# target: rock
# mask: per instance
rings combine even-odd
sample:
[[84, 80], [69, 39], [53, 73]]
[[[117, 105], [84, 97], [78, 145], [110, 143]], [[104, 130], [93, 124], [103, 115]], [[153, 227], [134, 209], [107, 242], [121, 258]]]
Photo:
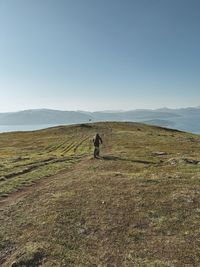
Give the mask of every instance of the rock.
[[6, 179], [6, 177], [5, 176], [1, 176], [0, 179], [0, 181], [5, 181]]
[[79, 228], [78, 230], [78, 234], [80, 234], [87, 235], [88, 233], [88, 229], [86, 228]]
[[177, 164], [177, 160], [174, 158], [172, 158], [168, 160], [169, 161], [166, 161], [172, 165], [176, 165]]
[[121, 172], [117, 172], [116, 171], [115, 176], [122, 176], [122, 173]]
[[165, 152], [161, 152], [157, 151], [159, 152], [155, 152], [152, 154], [159, 156], [167, 155], [167, 153]]
[[193, 164], [197, 165], [195, 164], [200, 164], [200, 161], [198, 160], [188, 159], [186, 158], [182, 160], [186, 163]]
[[85, 230], [87, 229], [81, 228], [78, 230], [79, 234], [83, 234], [87, 231]]

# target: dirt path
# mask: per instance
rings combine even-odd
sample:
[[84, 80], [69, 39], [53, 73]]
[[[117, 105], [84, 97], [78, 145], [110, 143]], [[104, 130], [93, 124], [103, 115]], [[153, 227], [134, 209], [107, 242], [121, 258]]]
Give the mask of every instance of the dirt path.
[[6, 197], [2, 197], [0, 200], [0, 207], [1, 209], [13, 204], [24, 198], [28, 195], [32, 193], [34, 191], [43, 186], [44, 186], [52, 180], [59, 175], [61, 175], [65, 173], [67, 171], [63, 171], [58, 174], [54, 176], [46, 177], [44, 177], [34, 182], [32, 185], [24, 187], [20, 189], [19, 189], [15, 192], [11, 193]]
[[[62, 170], [56, 174], [54, 175], [41, 178], [33, 182], [33, 184], [24, 187], [19, 189], [15, 192], [10, 193], [6, 196], [0, 198], [0, 208], [1, 210], [11, 205], [15, 204], [25, 198], [32, 193], [43, 187], [52, 181], [54, 181], [60, 177], [61, 178], [65, 175], [70, 173], [71, 175], [75, 172], [80, 171], [86, 168], [87, 168], [88, 164], [90, 164], [92, 159], [93, 159], [91, 155], [84, 155], [83, 158], [81, 157], [79, 162], [78, 162], [72, 165], [70, 169]], [[90, 137], [90, 136], [86, 135], [76, 146], [74, 142], [67, 147], [67, 150], [64, 151], [65, 153], [70, 150], [74, 148], [74, 154], [78, 148], [83, 144], [81, 143], [87, 142]], [[51, 162], [45, 162], [45, 164], [51, 164]], [[73, 154], [72, 157], [74, 156]]]
[[88, 156], [85, 158], [84, 158], [79, 162], [73, 165], [69, 171], [69, 169], [65, 170], [61, 170], [60, 172], [55, 175], [44, 177], [40, 179], [35, 181], [32, 185], [23, 187], [24, 188], [19, 189], [15, 192], [8, 194], [8, 196], [0, 198], [0, 209], [2, 209], [6, 207], [14, 204], [23, 199], [30, 194], [40, 188], [45, 187], [46, 184], [50, 183], [50, 182], [60, 178], [67, 174], [76, 172], [84, 167], [85, 169], [86, 162], [92, 158]]

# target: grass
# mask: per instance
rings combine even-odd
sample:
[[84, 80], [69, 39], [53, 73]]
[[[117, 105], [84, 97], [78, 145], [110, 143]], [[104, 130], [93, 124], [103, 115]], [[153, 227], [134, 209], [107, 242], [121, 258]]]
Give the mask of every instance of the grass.
[[21, 188], [21, 185], [29, 184], [43, 177], [53, 175], [72, 164], [77, 162], [89, 149], [87, 142], [89, 136], [87, 131], [84, 130], [80, 132], [79, 127], [75, 127], [72, 130], [70, 126], [66, 130], [64, 127], [54, 128], [37, 132], [16, 133], [0, 134], [0, 157], [1, 161], [0, 170], [0, 182], [1, 180], [0, 196], [13, 192]]
[[[1, 207], [0, 220], [0, 263], [3, 267], [8, 266], [79, 266], [98, 267], [117, 266], [121, 267], [164, 266], [200, 266], [200, 232], [199, 228], [200, 212], [200, 184], [199, 180], [200, 164], [187, 163], [184, 159], [199, 160], [200, 136], [136, 123], [114, 123], [108, 122], [94, 124], [60, 127], [35, 132], [0, 134], [1, 176], [5, 176], [0, 182], [0, 194], [4, 203]], [[104, 143], [101, 149], [102, 158], [98, 160], [92, 160], [92, 146], [91, 139], [97, 130], [101, 135]], [[34, 166], [30, 171], [17, 175], [19, 171]], [[16, 174], [9, 178], [4, 178], [11, 173]], [[15, 199], [15, 194], [19, 191], [19, 196]], [[20, 198], [20, 192], [25, 193]], [[166, 152], [161, 155], [157, 152]]]

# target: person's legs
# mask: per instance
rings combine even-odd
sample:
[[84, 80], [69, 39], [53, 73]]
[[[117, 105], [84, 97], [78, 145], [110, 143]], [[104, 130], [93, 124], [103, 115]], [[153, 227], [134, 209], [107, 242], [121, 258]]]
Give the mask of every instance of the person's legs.
[[97, 156], [97, 151], [95, 146], [94, 148], [94, 158], [98, 157]]
[[99, 158], [100, 151], [99, 146], [97, 149], [97, 153], [96, 153]]
[[96, 147], [95, 145], [94, 152], [94, 158], [97, 158], [99, 155], [99, 147]]

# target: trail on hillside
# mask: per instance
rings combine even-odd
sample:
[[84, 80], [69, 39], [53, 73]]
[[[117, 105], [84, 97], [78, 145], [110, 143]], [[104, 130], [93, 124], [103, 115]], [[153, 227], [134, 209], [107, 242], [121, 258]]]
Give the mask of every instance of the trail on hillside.
[[[200, 189], [199, 178], [200, 168], [199, 161], [200, 137], [188, 134], [140, 124], [124, 123], [102, 123], [58, 128], [31, 133], [22, 133], [14, 135], [0, 136], [0, 157], [2, 158], [1, 175], [13, 173], [32, 165], [38, 167], [29, 172], [11, 177], [5, 181], [0, 181], [1, 189], [8, 193], [5, 198], [0, 198], [0, 263], [1, 267], [20, 266], [67, 267], [113, 266], [117, 267], [150, 266], [200, 266], [200, 238], [199, 225]], [[100, 159], [96, 160], [92, 157], [93, 148], [91, 140], [97, 131], [103, 139]], [[64, 162], [53, 162], [62, 158]], [[6, 151], [6, 142], [10, 149]]]
[[[66, 175], [66, 170], [62, 170], [57, 174], [53, 176], [45, 177], [44, 177], [41, 179], [36, 181], [35, 183], [25, 187], [21, 188], [15, 192], [8, 194], [7, 196], [0, 199], [0, 207], [1, 209], [9, 205], [12, 205], [17, 203], [17, 201], [21, 201], [23, 199], [27, 196], [39, 189], [39, 188], [44, 187], [50, 182], [56, 180], [54, 179], [59, 179], [59, 177], [65, 175], [65, 173]], [[83, 164], [85, 164], [86, 160], [82, 160], [80, 163], [76, 164], [75, 169], [76, 169], [75, 172], [76, 172], [80, 169]], [[69, 172], [73, 173], [74, 172], [73, 169], [69, 171], [67, 171], [69, 174]]]
[[[87, 153], [88, 154], [83, 154], [77, 155], [77, 151], [85, 142], [90, 141], [87, 145], [90, 149], [91, 147], [90, 142], [91, 143], [92, 137], [91, 135], [87, 135], [83, 137], [79, 141], [75, 140], [75, 136], [65, 141], [58, 145], [53, 145], [48, 148], [48, 153], [57, 151], [60, 148], [62, 148], [62, 157], [57, 158], [52, 156], [49, 158], [38, 161], [32, 162], [28, 164], [20, 165], [20, 167], [26, 167], [16, 172], [10, 173], [4, 176], [5, 180], [13, 178], [30, 172], [35, 170], [42, 166], [46, 166], [58, 162], [69, 162], [75, 159], [80, 159], [80, 162], [74, 164], [72, 168], [68, 170], [61, 170], [58, 174], [45, 177], [35, 181], [33, 184], [20, 188], [16, 191], [10, 193], [4, 197], [0, 198], [0, 208], [2, 208], [16, 203], [16, 201], [20, 201], [23, 197], [23, 199], [39, 188], [46, 185], [51, 181], [54, 180], [61, 175], [68, 173], [78, 172], [82, 167], [87, 167], [87, 161], [92, 159], [92, 149], [91, 151], [91, 155]], [[65, 157], [63, 155], [72, 150], [71, 156]], [[106, 136], [104, 143], [108, 142], [109, 136]], [[63, 148], [63, 146], [70, 142], [70, 144]]]

